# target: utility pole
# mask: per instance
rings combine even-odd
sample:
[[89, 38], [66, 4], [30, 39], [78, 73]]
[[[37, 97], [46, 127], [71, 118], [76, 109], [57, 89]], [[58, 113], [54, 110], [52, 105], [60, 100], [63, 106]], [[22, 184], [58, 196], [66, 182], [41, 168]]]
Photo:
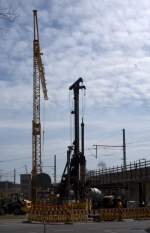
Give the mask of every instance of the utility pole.
[[125, 133], [125, 129], [123, 129], [123, 164], [125, 170], [126, 168], [126, 140]]
[[93, 148], [96, 150], [96, 154], [95, 158], [97, 159], [98, 155], [98, 146], [101, 146], [97, 144], [96, 144], [92, 146], [96, 148]]
[[54, 155], [54, 185], [56, 185], [56, 155]]
[[97, 159], [98, 151], [98, 147], [109, 148], [122, 148], [123, 150], [123, 165], [125, 169], [126, 167], [126, 140], [125, 133], [125, 129], [121, 130], [123, 131], [123, 145], [101, 145], [103, 144], [99, 145], [97, 144], [93, 145], [93, 146], [96, 151], [96, 157]]
[[16, 169], [14, 167], [14, 186], [16, 183]]
[[28, 173], [28, 171], [26, 163], [25, 165], [25, 171], [27, 175]]

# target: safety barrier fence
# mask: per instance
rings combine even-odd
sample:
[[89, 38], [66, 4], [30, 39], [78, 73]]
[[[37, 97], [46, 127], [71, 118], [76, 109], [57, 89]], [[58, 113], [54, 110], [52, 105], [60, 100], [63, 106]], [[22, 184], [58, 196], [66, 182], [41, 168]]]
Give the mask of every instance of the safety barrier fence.
[[90, 203], [85, 202], [87, 203], [76, 203], [70, 204], [58, 205], [38, 204], [32, 204], [32, 206], [28, 215], [28, 220], [31, 221], [35, 221], [51, 223], [57, 223], [78, 222], [85, 222], [92, 218], [88, 218], [91, 217], [99, 221], [110, 221], [114, 220], [131, 219], [143, 219], [150, 218], [150, 207], [130, 208], [119, 208], [91, 210], [91, 208]]
[[102, 209], [94, 211], [93, 212], [93, 216], [96, 216], [98, 220], [103, 221], [121, 220], [124, 219], [143, 219], [150, 218], [150, 208], [148, 207], [142, 207], [138, 208], [122, 208], [106, 209]]
[[35, 221], [52, 223], [56, 223], [56, 222], [60, 223], [75, 222], [86, 222], [88, 219], [88, 212], [89, 212], [87, 203], [73, 203], [75, 204], [57, 205], [38, 204], [33, 204], [28, 215], [28, 220], [31, 221]]

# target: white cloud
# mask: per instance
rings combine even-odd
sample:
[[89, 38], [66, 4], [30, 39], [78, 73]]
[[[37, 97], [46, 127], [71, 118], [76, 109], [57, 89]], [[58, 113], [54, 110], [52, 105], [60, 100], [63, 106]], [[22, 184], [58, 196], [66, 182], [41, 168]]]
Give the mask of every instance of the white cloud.
[[[101, 133], [108, 135], [125, 127], [131, 132], [132, 138], [137, 137], [137, 132], [143, 136], [147, 128], [149, 128], [149, 122], [146, 120], [149, 116], [150, 98], [150, 83], [149, 79], [150, 69], [150, 34], [149, 30], [150, 20], [150, 2], [146, 0], [141, 1], [131, 0], [122, 1], [116, 0], [96, 1], [87, 0], [73, 1], [68, 0], [60, 1], [39, 1], [28, 0], [26, 2], [15, 0], [13, 2], [14, 6], [17, 10], [18, 16], [13, 24], [9, 26], [10, 30], [0, 42], [0, 47], [1, 51], [0, 58], [0, 109], [2, 113], [0, 119], [0, 129], [7, 129], [23, 130], [31, 128], [32, 114], [32, 52], [33, 28], [32, 9], [39, 9], [39, 22], [41, 45], [42, 50], [44, 53], [43, 58], [48, 86], [49, 102], [46, 109], [47, 113], [48, 121], [46, 125], [48, 132], [48, 140], [53, 138], [57, 141], [61, 134], [62, 140], [59, 144], [60, 151], [67, 140], [66, 137], [68, 129], [69, 110], [68, 101], [68, 86], [80, 76], [84, 78], [87, 86], [86, 104], [86, 108], [88, 124], [87, 144], [94, 143]], [[134, 155], [130, 153], [132, 159], [138, 154], [138, 150]], [[7, 4], [12, 6], [12, 1], [8, 0]], [[12, 138], [8, 137], [8, 144]], [[53, 150], [53, 154], [55, 151], [56, 146]], [[12, 118], [16, 115], [16, 119]]]

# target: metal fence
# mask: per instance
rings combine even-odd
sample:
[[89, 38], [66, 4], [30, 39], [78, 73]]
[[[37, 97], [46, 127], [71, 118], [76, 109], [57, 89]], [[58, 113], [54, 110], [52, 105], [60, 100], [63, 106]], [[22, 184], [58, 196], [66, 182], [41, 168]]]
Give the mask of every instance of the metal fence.
[[150, 161], [143, 161], [139, 160], [138, 162], [131, 163], [127, 165], [125, 166], [127, 167], [122, 166], [118, 166], [110, 168], [105, 169], [91, 170], [87, 172], [87, 180], [93, 184], [93, 185], [99, 182], [99, 184], [103, 184], [116, 183], [124, 181], [140, 181], [145, 179], [150, 178]]

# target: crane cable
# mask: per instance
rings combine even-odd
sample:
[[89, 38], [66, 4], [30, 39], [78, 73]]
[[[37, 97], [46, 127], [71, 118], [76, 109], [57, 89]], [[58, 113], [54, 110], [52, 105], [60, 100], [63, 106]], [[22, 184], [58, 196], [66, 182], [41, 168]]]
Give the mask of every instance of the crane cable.
[[71, 102], [71, 93], [69, 90], [69, 114], [70, 112], [69, 117], [69, 130], [70, 128], [69, 132], [70, 142], [70, 146], [72, 143], [72, 139], [73, 141], [72, 137], [73, 139], [72, 130], [72, 114], [71, 113], [73, 105], [73, 102]]
[[86, 89], [82, 89], [82, 119], [84, 119], [86, 106]]
[[44, 157], [45, 149], [45, 127], [46, 113], [46, 101], [43, 101], [43, 110], [42, 115], [43, 115], [42, 119], [42, 123], [43, 127], [41, 127], [42, 129], [42, 150], [41, 148], [42, 153], [42, 157]]

